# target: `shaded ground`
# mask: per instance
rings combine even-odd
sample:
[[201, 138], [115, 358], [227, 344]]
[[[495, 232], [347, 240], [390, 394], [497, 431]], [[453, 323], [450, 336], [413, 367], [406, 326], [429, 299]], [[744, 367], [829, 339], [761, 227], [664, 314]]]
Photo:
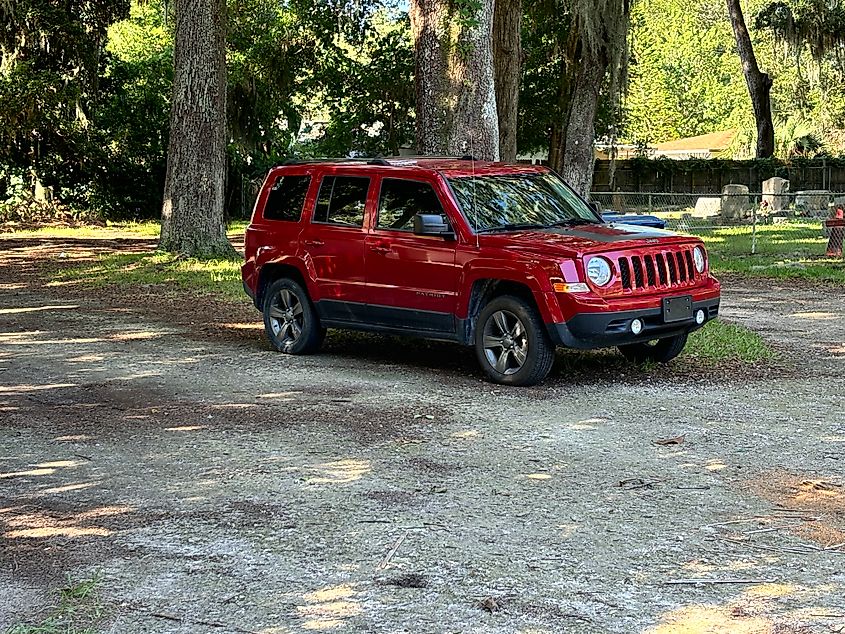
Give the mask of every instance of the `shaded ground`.
[[[113, 248], [146, 248], [144, 243], [2, 240], [0, 248], [0, 628], [37, 616], [68, 572], [76, 578], [100, 571], [105, 631], [124, 632], [566, 632], [829, 632], [845, 626], [845, 481], [845, 381], [845, 292], [728, 282], [724, 315], [761, 330], [786, 356], [783, 366], [714, 376], [687, 360], [654, 376], [631, 370], [614, 355], [561, 356], [551, 379], [538, 389], [506, 389], [483, 382], [471, 354], [453, 346], [357, 335], [331, 335], [323, 355], [295, 359], [269, 351], [250, 307], [222, 306], [210, 298], [184, 300], [147, 288], [128, 295], [42, 284], [46, 270]], [[695, 578], [766, 580], [764, 584], [666, 584]], [[652, 441], [684, 435], [682, 444], [657, 445]]]

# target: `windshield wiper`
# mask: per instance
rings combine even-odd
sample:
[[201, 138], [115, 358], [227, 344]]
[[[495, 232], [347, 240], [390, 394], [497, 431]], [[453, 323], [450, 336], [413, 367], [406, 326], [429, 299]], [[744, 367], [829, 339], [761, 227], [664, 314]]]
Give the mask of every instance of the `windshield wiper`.
[[496, 231], [506, 231], [537, 228], [544, 228], [548, 226], [541, 223], [508, 223], [479, 229], [476, 233], [482, 233]]
[[599, 222], [583, 218], [577, 217], [579, 218], [571, 218], [559, 221], [546, 225], [546, 227], [571, 226], [574, 226], [592, 224], [600, 224]]

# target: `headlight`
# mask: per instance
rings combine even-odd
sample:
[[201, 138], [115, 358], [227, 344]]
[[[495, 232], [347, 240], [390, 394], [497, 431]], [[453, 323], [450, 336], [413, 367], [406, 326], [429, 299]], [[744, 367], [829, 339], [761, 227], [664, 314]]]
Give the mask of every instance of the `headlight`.
[[704, 251], [702, 247], [696, 246], [693, 251], [693, 255], [695, 268], [699, 274], [703, 273], [705, 269], [706, 260]]
[[609, 262], [604, 257], [593, 257], [588, 261], [587, 270], [587, 276], [596, 286], [605, 286], [611, 280], [611, 271]]

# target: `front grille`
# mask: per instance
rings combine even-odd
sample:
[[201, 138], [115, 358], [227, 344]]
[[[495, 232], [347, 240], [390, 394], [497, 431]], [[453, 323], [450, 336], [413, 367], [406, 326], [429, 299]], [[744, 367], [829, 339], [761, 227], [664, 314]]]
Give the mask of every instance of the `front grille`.
[[619, 263], [619, 268], [621, 280], [622, 284], [624, 288], [631, 288], [631, 276], [629, 264], [627, 258], [620, 258]]
[[698, 275], [694, 267], [692, 248], [683, 247], [678, 249], [666, 250], [649, 254], [643, 256], [633, 255], [619, 257], [617, 261], [620, 279], [623, 290], [632, 291], [689, 286], [695, 283]]

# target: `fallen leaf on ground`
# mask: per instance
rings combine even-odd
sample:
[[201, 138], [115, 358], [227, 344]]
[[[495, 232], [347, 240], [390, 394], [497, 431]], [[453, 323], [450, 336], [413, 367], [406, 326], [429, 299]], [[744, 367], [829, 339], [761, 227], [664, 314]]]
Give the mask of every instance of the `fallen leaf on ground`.
[[685, 434], [670, 438], [654, 440], [653, 444], [662, 446], [673, 445], [679, 445], [685, 442]]

